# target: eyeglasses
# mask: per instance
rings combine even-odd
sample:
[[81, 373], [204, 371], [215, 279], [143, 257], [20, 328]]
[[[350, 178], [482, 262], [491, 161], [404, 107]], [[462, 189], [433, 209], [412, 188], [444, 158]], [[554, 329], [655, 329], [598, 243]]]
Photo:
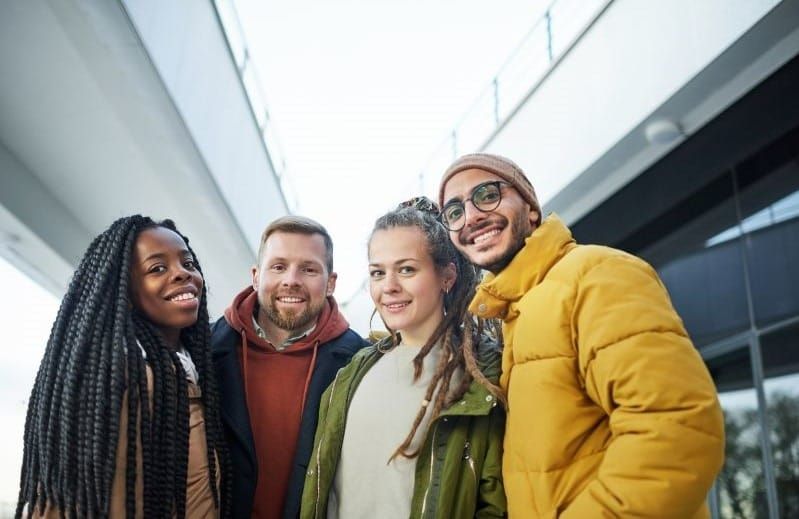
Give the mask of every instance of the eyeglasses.
[[[501, 185], [510, 185], [506, 182], [500, 181], [488, 181], [480, 184], [473, 189], [469, 198], [475, 208], [482, 212], [490, 212], [495, 210], [499, 205], [502, 199], [501, 190]], [[441, 213], [442, 217], [442, 222], [449, 231], [459, 231], [464, 227], [466, 219], [465, 216], [465, 201], [454, 200], [445, 205]]]
[[438, 205], [435, 202], [424, 196], [419, 196], [410, 199], [399, 204], [397, 208], [406, 208], [411, 207], [420, 211], [431, 214], [434, 218], [439, 218], [440, 212]]

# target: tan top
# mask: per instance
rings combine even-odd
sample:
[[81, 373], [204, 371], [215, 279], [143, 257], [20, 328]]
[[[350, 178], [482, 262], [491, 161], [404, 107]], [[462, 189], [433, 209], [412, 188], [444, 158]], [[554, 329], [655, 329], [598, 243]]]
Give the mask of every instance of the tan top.
[[[220, 515], [214, 505], [209, 479], [205, 421], [200, 387], [187, 379], [189, 403], [189, 450], [186, 491], [186, 517], [195, 518], [216, 518]], [[127, 460], [127, 391], [123, 396], [117, 451], [116, 469], [112, 485], [109, 516], [113, 518], [125, 517], [125, 480]], [[143, 466], [141, 441], [137, 434], [137, 477], [135, 490], [136, 496], [136, 518], [143, 518]], [[33, 513], [33, 518], [52, 519], [60, 519], [60, 511], [56, 508], [48, 505], [42, 514]], [[151, 408], [153, 383], [151, 369], [147, 366], [148, 391], [151, 396]], [[217, 488], [220, 488], [220, 472], [217, 468]]]

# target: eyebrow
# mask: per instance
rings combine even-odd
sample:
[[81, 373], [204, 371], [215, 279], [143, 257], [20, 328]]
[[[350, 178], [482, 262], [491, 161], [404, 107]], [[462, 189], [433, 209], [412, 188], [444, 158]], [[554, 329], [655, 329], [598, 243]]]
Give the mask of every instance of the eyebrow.
[[310, 265], [321, 266], [325, 263], [315, 260], [309, 259], [297, 260], [293, 260], [289, 258], [283, 257], [277, 257], [271, 258], [268, 262], [269, 265], [272, 265], [276, 263], [290, 263], [295, 262], [301, 265]]
[[[159, 259], [164, 258], [168, 255], [164, 252], [156, 252], [142, 259], [142, 262], [146, 262], [155, 259]], [[181, 249], [179, 253], [183, 256], [192, 256], [191, 252], [187, 249]]]
[[[472, 197], [471, 196], [477, 188], [490, 183], [498, 181], [496, 180], [485, 180], [487, 181], [480, 182], [472, 187], [469, 191], [468, 197]], [[448, 205], [453, 202], [463, 202], [463, 198], [459, 196], [456, 196], [446, 201], [442, 207], [442, 209]], [[500, 183], [499, 188], [501, 189], [505, 183], [499, 180]]]
[[[397, 265], [410, 261], [414, 262], [418, 262], [421, 260], [414, 258], [403, 258], [393, 262], [393, 265]], [[369, 265], [370, 267], [375, 266], [381, 266], [384, 264], [380, 263], [370, 263]]]
[[442, 209], [448, 205], [453, 202], [461, 202], [462, 200], [463, 199], [459, 196], [456, 196], [446, 201], [442, 207]]

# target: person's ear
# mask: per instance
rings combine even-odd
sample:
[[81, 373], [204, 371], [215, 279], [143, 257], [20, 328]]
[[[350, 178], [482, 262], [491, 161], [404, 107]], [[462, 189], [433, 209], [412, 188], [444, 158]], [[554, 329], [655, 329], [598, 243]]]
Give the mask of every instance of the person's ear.
[[258, 292], [258, 266], [254, 265], [251, 269], [252, 281], [252, 287], [255, 292]]
[[530, 225], [533, 230], [536, 229], [539, 224], [539, 222], [541, 218], [540, 212], [536, 211], [535, 209], [531, 209], [529, 212], [529, 219]]
[[332, 296], [334, 292], [336, 284], [337, 278], [337, 273], [333, 272], [329, 276], [327, 281], [326, 296]]
[[444, 289], [445, 293], [449, 293], [450, 289], [451, 291], [457, 279], [457, 269], [454, 263], [451, 262], [444, 268], [443, 273], [443, 279], [444, 285], [442, 288]]

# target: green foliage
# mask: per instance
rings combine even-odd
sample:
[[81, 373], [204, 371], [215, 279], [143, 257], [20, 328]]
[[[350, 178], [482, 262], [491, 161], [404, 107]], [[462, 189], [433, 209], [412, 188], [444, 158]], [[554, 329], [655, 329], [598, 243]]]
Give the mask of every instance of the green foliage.
[[[755, 409], [725, 411], [726, 445], [726, 462], [717, 482], [720, 499], [721, 517], [733, 519], [767, 518], [768, 514], [761, 444], [760, 430]], [[768, 404], [767, 408], [768, 436], [772, 451], [777, 486], [780, 517], [799, 517], [799, 399], [796, 395], [781, 391], [774, 391], [768, 395]]]

